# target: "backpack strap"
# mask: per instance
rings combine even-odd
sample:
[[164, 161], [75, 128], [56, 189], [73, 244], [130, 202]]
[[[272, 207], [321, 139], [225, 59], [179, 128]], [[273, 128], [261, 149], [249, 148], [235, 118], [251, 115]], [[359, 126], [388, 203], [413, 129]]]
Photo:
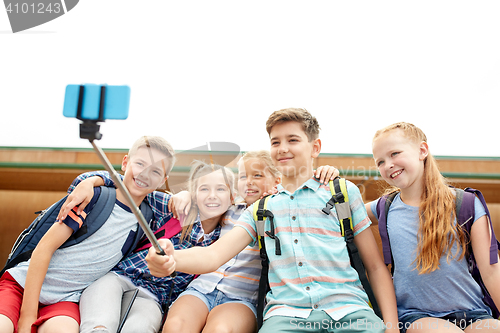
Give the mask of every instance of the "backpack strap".
[[470, 232], [475, 219], [475, 198], [478, 198], [485, 209], [491, 232], [490, 257], [490, 264], [494, 264], [498, 262], [498, 249], [500, 244], [496, 238], [491, 221], [491, 217], [482, 193], [478, 190], [467, 188], [464, 190], [456, 189], [456, 208], [457, 222], [465, 231], [468, 242], [468, 252], [466, 258], [469, 265], [469, 272], [482, 289], [483, 295], [483, 302], [490, 307], [493, 317], [497, 318], [500, 316], [500, 312], [491, 297], [482, 279], [478, 268], [475, 259], [470, 242]]
[[354, 236], [351, 212], [348, 195], [346, 181], [344, 178], [337, 177], [332, 181], [330, 181], [330, 190], [332, 194], [332, 198], [327, 203], [326, 208], [323, 209], [323, 213], [329, 214], [331, 208], [332, 202], [337, 212], [338, 219], [340, 223], [342, 235], [344, 237], [352, 266], [357, 272], [363, 287], [369, 299], [370, 305], [377, 316], [382, 317], [381, 312], [366, 274], [366, 272], [358, 250], [354, 242]]
[[90, 207], [90, 211], [85, 219], [84, 225], [80, 228], [62, 244], [60, 248], [65, 248], [76, 244], [87, 238], [99, 229], [107, 220], [114, 208], [116, 200], [116, 189], [111, 187], [101, 186], [100, 189], [98, 198], [94, 205]]
[[[66, 196], [45, 210], [41, 211], [37, 218], [22, 232], [16, 241], [10, 254], [6, 264], [0, 272], [0, 276], [7, 270], [22, 262], [29, 260], [35, 248], [41, 239], [50, 228], [56, 219], [61, 208], [68, 196]], [[116, 190], [113, 188], [102, 187], [94, 189], [94, 196], [97, 196], [94, 201], [94, 197], [84, 211], [89, 212], [85, 220], [85, 224], [76, 232], [67, 239], [59, 248], [64, 248], [76, 244], [87, 238], [100, 228], [107, 219], [113, 209], [116, 198]]]
[[[494, 231], [490, 213], [482, 193], [478, 190], [470, 188], [466, 188], [465, 190], [456, 189], [457, 195], [457, 206], [456, 204], [457, 219], [462, 227], [464, 227], [468, 234], [466, 235], [470, 235], [471, 228], [475, 218], [474, 214], [475, 212], [474, 202], [476, 197], [479, 199], [485, 210], [489, 225], [491, 234], [490, 253], [490, 264], [494, 264], [498, 262], [498, 250], [500, 247], [500, 243], [497, 239]], [[459, 196], [462, 197], [459, 203]]]
[[[275, 235], [274, 216], [272, 212], [266, 209], [267, 207], [267, 200], [270, 198], [267, 196], [262, 199], [260, 199], [253, 204], [253, 215], [256, 222], [256, 226], [258, 235], [259, 243], [259, 248], [266, 247], [263, 244], [265, 235], [269, 236], [269, 237], [275, 241], [275, 255], [281, 255], [281, 249], [279, 237]], [[264, 231], [265, 219], [267, 218], [269, 218], [271, 231]]]
[[[154, 233], [155, 237], [158, 239], [164, 238], [169, 239], [181, 232], [182, 228], [178, 219], [171, 218], [157, 230]], [[151, 242], [146, 238], [142, 238], [133, 252], [138, 252], [142, 250], [146, 249], [152, 246]]]
[[378, 220], [378, 225], [380, 237], [381, 237], [384, 262], [387, 265], [391, 264], [391, 273], [395, 272], [394, 271], [394, 261], [392, 255], [387, 229], [387, 221], [389, 209], [395, 197], [399, 192], [396, 191], [386, 195], [380, 197], [377, 203], [376, 209]]
[[264, 227], [265, 219], [268, 217], [273, 216], [271, 212], [267, 210], [267, 201], [269, 197], [267, 196], [256, 201], [253, 205], [253, 217], [255, 221], [258, 235], [258, 241], [262, 268], [259, 283], [258, 295], [257, 310], [257, 315], [258, 329], [263, 325], [263, 316], [265, 304], [265, 297], [270, 288], [268, 280], [269, 260], [266, 251], [264, 238], [265, 236]]

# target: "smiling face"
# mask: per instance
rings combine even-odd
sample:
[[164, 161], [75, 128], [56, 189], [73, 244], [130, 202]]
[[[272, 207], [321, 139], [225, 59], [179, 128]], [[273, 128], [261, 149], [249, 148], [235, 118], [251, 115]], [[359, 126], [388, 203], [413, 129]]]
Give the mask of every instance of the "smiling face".
[[219, 170], [197, 178], [196, 196], [196, 200], [201, 220], [204, 221], [210, 219], [219, 219], [227, 210], [231, 204], [231, 194], [221, 170]]
[[245, 161], [241, 160], [238, 164], [238, 194], [243, 197], [247, 205], [248, 206], [252, 204], [262, 196], [264, 192], [271, 190], [275, 185], [279, 184], [280, 180], [279, 178], [273, 176], [265, 162], [257, 158], [251, 158]]
[[383, 179], [389, 184], [403, 190], [408, 189], [415, 184], [421, 185], [424, 169], [424, 161], [428, 154], [428, 148], [425, 142], [418, 143], [406, 137], [401, 129], [396, 129], [381, 135], [374, 139], [372, 147], [375, 163]]
[[283, 184], [292, 179], [297, 179], [300, 183], [312, 177], [313, 173], [312, 163], [312, 159], [318, 156], [321, 148], [321, 143], [319, 139], [309, 141], [307, 136], [300, 123], [293, 121], [278, 123], [271, 128], [270, 135], [271, 147], [270, 151], [273, 162], [277, 168], [283, 175]]
[[[123, 180], [124, 184], [127, 188], [136, 204], [140, 203], [148, 193], [152, 192], [163, 184], [167, 178], [166, 174], [168, 166], [166, 164], [166, 155], [153, 148], [141, 147], [135, 151], [133, 155], [125, 155], [122, 162], [122, 169], [124, 172], [124, 176]], [[117, 193], [117, 198], [124, 203], [127, 203], [125, 202], [121, 193]]]

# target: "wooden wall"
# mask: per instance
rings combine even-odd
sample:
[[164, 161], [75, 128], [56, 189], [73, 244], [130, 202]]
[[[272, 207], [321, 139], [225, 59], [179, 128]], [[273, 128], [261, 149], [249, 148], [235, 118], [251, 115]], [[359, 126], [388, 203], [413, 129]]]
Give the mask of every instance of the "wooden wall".
[[[44, 209], [64, 196], [71, 181], [80, 173], [102, 167], [92, 150], [80, 149], [16, 148], [0, 147], [0, 266], [4, 263], [18, 234], [31, 223], [36, 216], [34, 212]], [[484, 194], [491, 212], [496, 234], [500, 237], [500, 158], [485, 159], [457, 158], [442, 158], [438, 160], [441, 169], [458, 188], [468, 186], [480, 189]], [[379, 179], [371, 157], [366, 155], [320, 155], [314, 165], [335, 165], [350, 180], [359, 185], [365, 201], [371, 201], [378, 197], [385, 183]], [[187, 176], [192, 158], [210, 161], [210, 156], [206, 152], [181, 156], [169, 178], [170, 189], [174, 191], [182, 186]], [[118, 169], [126, 150], [107, 150], [105, 154]], [[212, 152], [216, 159], [235, 167], [234, 155], [218, 156], [218, 152]]]

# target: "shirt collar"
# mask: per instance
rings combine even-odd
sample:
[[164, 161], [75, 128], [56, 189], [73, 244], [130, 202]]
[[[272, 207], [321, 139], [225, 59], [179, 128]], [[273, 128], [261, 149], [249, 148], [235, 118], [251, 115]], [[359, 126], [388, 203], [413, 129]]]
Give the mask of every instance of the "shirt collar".
[[[319, 189], [321, 185], [319, 181], [316, 178], [312, 177], [300, 186], [297, 190], [300, 190], [306, 188], [312, 189], [315, 192]], [[289, 192], [285, 190], [283, 186], [280, 184], [278, 184], [277, 188], [279, 193], [289, 193]]]

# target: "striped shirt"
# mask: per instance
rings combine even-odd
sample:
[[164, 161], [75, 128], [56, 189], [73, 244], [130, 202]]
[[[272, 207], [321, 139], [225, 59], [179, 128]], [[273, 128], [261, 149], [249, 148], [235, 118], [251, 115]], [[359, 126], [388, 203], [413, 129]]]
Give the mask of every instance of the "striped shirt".
[[[235, 299], [244, 300], [256, 304], [258, 293], [258, 286], [260, 278], [261, 268], [260, 252], [258, 246], [248, 246], [241, 252], [227, 262], [214, 272], [201, 275], [188, 285], [202, 293], [207, 294], [216, 289], [223, 292], [228, 297]], [[239, 210], [233, 213], [232, 217], [236, 220], [247, 205], [243, 204], [238, 206]], [[228, 222], [222, 228], [221, 235], [232, 229], [235, 224]]]
[[[281, 243], [281, 255], [275, 255], [275, 242], [266, 235], [265, 240], [267, 252], [270, 261], [269, 280], [271, 290], [267, 295], [267, 303], [264, 316], [265, 319], [276, 316], [307, 318], [312, 310], [323, 310], [334, 320], [338, 320], [347, 315], [359, 310], [371, 310], [368, 304], [368, 298], [362, 286], [357, 273], [351, 266], [345, 241], [341, 234], [340, 224], [334, 208], [329, 216], [321, 211], [331, 197], [330, 188], [311, 178], [293, 193], [287, 192], [281, 185], [277, 186], [279, 192], [269, 199], [267, 207], [274, 214], [275, 232]], [[367, 215], [359, 190], [354, 184], [347, 182], [348, 194], [353, 221], [353, 230], [355, 235], [368, 228], [371, 223]], [[253, 246], [256, 242], [257, 233], [251, 205], [241, 216], [236, 225], [245, 229], [253, 239]], [[265, 230], [270, 231], [270, 221], [266, 218]]]

